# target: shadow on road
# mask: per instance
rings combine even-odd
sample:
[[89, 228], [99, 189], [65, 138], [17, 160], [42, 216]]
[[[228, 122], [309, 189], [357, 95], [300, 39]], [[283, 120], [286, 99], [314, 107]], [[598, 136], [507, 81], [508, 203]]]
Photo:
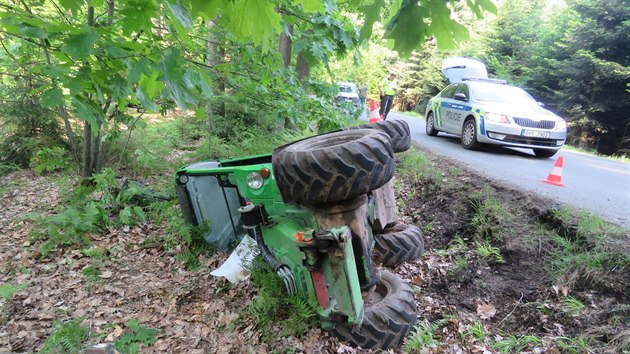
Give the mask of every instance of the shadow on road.
[[[485, 153], [491, 153], [497, 155], [510, 156], [514, 156], [532, 158], [536, 158], [532, 151], [532, 153], [527, 153], [525, 149], [519, 150], [498, 145], [488, 144], [483, 144], [475, 151], [479, 151]], [[440, 133], [436, 138], [443, 139], [447, 142], [451, 143], [455, 145], [459, 145], [462, 150], [461, 141], [460, 137], [453, 135], [445, 135], [444, 133]]]

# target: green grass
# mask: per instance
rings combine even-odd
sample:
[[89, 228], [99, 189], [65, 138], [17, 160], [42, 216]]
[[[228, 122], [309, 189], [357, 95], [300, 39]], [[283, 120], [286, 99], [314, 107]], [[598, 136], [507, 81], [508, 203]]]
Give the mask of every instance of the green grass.
[[600, 217], [587, 213], [574, 211], [567, 208], [552, 210], [552, 214], [561, 225], [548, 238], [549, 245], [546, 260], [548, 270], [552, 277], [570, 286], [579, 279], [588, 279], [595, 281], [612, 272], [620, 273], [630, 266], [630, 256], [628, 242], [625, 230], [608, 224]]
[[427, 348], [433, 348], [439, 346], [441, 343], [435, 333], [437, 329], [435, 325], [433, 325], [426, 323], [420, 323], [410, 335], [408, 335], [404, 342], [403, 348], [405, 352], [414, 353], [418, 353]]
[[483, 342], [485, 341], [486, 335], [485, 329], [482, 323], [478, 321], [475, 321], [474, 323], [469, 326], [468, 327], [469, 332], [472, 337], [478, 341]]
[[12, 298], [15, 294], [25, 289], [30, 285], [28, 284], [19, 284], [15, 285], [11, 284], [4, 284], [0, 285], [0, 298], [7, 300]]
[[99, 277], [101, 273], [99, 268], [95, 266], [88, 266], [84, 268], [83, 267], [82, 273], [85, 278], [90, 282], [95, 282], [99, 280], [100, 279]]
[[497, 263], [502, 264], [506, 262], [500, 252], [499, 248], [491, 246], [491, 245], [485, 242], [480, 242], [476, 241], [475, 244], [477, 248], [477, 251], [481, 257], [485, 259], [489, 259]]
[[609, 160], [630, 164], [630, 157], [622, 155], [612, 155], [612, 156], [600, 154], [594, 149], [588, 149], [574, 146], [570, 145], [564, 145], [562, 149], [565, 150], [577, 152], [588, 155], [603, 158]]
[[428, 158], [428, 157], [417, 149], [413, 147], [408, 150], [400, 154], [400, 163], [397, 167], [397, 173], [403, 176], [408, 177], [418, 183], [423, 178], [436, 178], [438, 169], [435, 168], [433, 164]]
[[585, 309], [585, 305], [579, 300], [571, 296], [568, 296], [561, 301], [561, 305], [562, 311], [571, 316], [573, 316], [578, 315], [581, 311]]
[[517, 353], [523, 351], [531, 346], [541, 345], [542, 341], [539, 337], [530, 335], [522, 336], [518, 337], [513, 335], [507, 335], [503, 333], [504, 338], [493, 343], [492, 347], [501, 353]]
[[493, 196], [489, 188], [488, 186], [482, 191], [471, 196], [469, 202], [472, 215], [470, 223], [473, 230], [476, 236], [493, 244], [501, 243], [504, 238], [504, 233], [509, 232], [507, 226], [513, 217], [507, 206], [502, 202]]
[[584, 337], [579, 337], [575, 338], [565, 337], [555, 337], [554, 341], [558, 347], [562, 350], [562, 353], [571, 354], [575, 354], [588, 353], [592, 352], [590, 345], [590, 340]]

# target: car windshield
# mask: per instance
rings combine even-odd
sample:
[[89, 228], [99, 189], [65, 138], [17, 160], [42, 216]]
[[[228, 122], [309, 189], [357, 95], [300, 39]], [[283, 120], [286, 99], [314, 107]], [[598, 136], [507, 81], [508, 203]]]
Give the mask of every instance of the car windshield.
[[512, 86], [487, 83], [475, 83], [471, 85], [474, 98], [479, 101], [483, 101], [507, 103], [513, 103], [537, 105], [536, 100], [525, 91], [520, 88]]
[[340, 92], [351, 93], [357, 92], [357, 91], [356, 87], [348, 85], [339, 85], [339, 90]]

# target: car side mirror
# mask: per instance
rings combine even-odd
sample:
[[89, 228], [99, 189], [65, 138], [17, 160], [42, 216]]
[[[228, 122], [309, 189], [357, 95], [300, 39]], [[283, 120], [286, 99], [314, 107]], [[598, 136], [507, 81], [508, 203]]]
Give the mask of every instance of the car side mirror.
[[468, 101], [468, 100], [467, 96], [463, 93], [457, 93], [452, 97], [456, 100], [463, 101]]
[[537, 104], [541, 107], [545, 107], [545, 104], [542, 102], [537, 102]]

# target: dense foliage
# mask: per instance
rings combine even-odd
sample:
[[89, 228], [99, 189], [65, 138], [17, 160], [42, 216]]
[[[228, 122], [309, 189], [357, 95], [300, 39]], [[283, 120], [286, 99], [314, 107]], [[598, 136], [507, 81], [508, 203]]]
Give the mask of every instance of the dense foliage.
[[[90, 177], [107, 165], [110, 154], [125, 142], [123, 131], [144, 126], [141, 115], [131, 113], [127, 108], [135, 107], [139, 112], [167, 112], [175, 108], [197, 111], [197, 119], [205, 120], [210, 135], [234, 140], [256, 127], [264, 134], [287, 128], [314, 126], [313, 119], [320, 128], [331, 129], [343, 124], [348, 115], [331, 106], [330, 88], [311, 81], [311, 67], [328, 64], [329, 58], [355, 51], [371, 37], [375, 21], [386, 23], [384, 37], [390, 39], [394, 48], [405, 56], [431, 36], [436, 37], [441, 47], [453, 46], [455, 39], [466, 39], [467, 32], [463, 26], [450, 18], [453, 1], [391, 1], [387, 0], [344, 2], [332, 0], [215, 1], [185, 0], [175, 2], [162, 0], [67, 0], [63, 1], [9, 1], [0, 5], [0, 63], [5, 69], [0, 76], [0, 87], [5, 92], [18, 91], [24, 81], [30, 86], [27, 91], [35, 110], [46, 111], [41, 119], [54, 125], [60, 120], [70, 152], [83, 177]], [[489, 0], [467, 1], [467, 6], [479, 17], [486, 11], [497, 10]], [[7, 157], [2, 162], [24, 164], [34, 152], [32, 148], [23, 155]], [[33, 133], [17, 131], [17, 126], [5, 128], [11, 136], [32, 137]], [[364, 20], [361, 29], [351, 20], [350, 13]], [[3, 115], [7, 121], [16, 114], [5, 109]], [[312, 100], [307, 94], [314, 94], [324, 98]], [[281, 55], [270, 49], [277, 45]], [[1, 142], [2, 145], [16, 145], [12, 142]]]

